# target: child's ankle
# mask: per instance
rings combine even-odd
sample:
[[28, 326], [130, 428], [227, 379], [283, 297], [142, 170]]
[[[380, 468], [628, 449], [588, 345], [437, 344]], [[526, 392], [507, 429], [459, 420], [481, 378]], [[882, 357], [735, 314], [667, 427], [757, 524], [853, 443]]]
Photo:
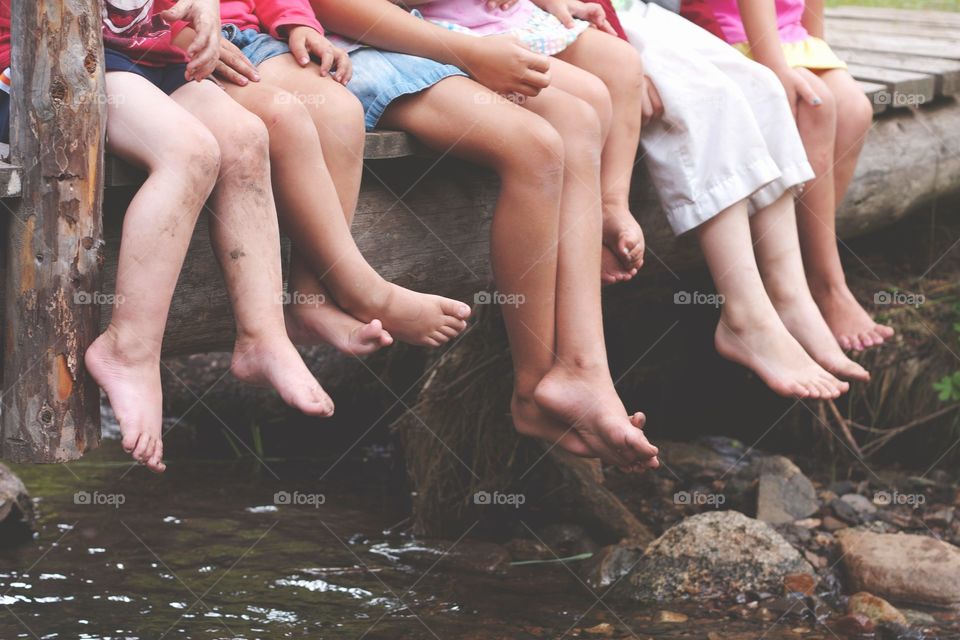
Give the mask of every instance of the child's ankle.
[[160, 342], [144, 338], [136, 332], [111, 323], [101, 335], [95, 340], [95, 344], [106, 353], [100, 353], [128, 365], [155, 364], [159, 365], [161, 348]]

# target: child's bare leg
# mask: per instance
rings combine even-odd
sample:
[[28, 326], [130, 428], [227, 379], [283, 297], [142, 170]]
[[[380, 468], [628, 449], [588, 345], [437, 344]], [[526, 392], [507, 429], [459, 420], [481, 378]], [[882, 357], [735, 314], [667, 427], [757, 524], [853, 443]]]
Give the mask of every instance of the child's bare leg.
[[162, 395], [159, 372], [161, 344], [170, 303], [198, 214], [213, 186], [220, 160], [217, 142], [201, 123], [145, 79], [133, 73], [113, 72], [106, 74], [107, 96], [118, 99], [108, 100], [107, 137], [109, 151], [147, 170], [148, 177], [132, 200], [125, 214], [116, 285], [116, 301], [109, 327], [87, 350], [84, 364], [107, 395], [121, 427], [123, 448], [154, 471], [163, 472], [161, 431]]
[[[343, 214], [328, 174], [316, 131], [307, 110], [294, 96], [264, 81], [244, 87], [227, 84], [226, 91], [241, 105], [259, 117], [268, 126], [272, 173], [278, 206], [284, 222], [297, 215], [317, 216], [323, 220], [335, 215], [341, 222], [328, 228], [327, 233], [340, 234], [340, 239], [356, 249], [343, 220]], [[285, 308], [289, 336], [298, 344], [327, 343], [346, 353], [357, 355], [366, 354], [392, 343], [392, 337], [384, 330], [378, 318], [363, 323], [342, 310], [320, 281], [303, 253], [314, 245], [295, 234], [294, 250], [291, 259], [289, 285], [290, 301]], [[298, 193], [298, 198], [290, 198], [290, 193]]]
[[624, 467], [640, 464], [655, 467], [657, 450], [631, 420], [616, 391], [609, 370], [604, 343], [599, 274], [602, 243], [602, 213], [600, 180], [601, 124], [593, 107], [575, 96], [552, 86], [525, 102], [525, 106], [545, 119], [558, 131], [564, 144], [564, 172], [560, 216], [557, 287], [557, 354], [554, 366], [537, 388], [535, 396], [539, 405], [573, 428], [596, 454], [608, 462]]
[[870, 377], [863, 368], [846, 357], [830, 330], [807, 287], [798, 238], [793, 194], [786, 193], [774, 203], [754, 215], [750, 220], [757, 260], [766, 290], [786, 327], [816, 362], [836, 376], [847, 379], [866, 380]]
[[[284, 214], [284, 226], [293, 238], [301, 238], [311, 244], [300, 243], [300, 252], [340, 306], [351, 315], [367, 323], [378, 318], [392, 336], [405, 342], [425, 346], [439, 346], [457, 335], [465, 328], [470, 309], [464, 303], [438, 296], [418, 293], [387, 282], [367, 263], [353, 241], [322, 154], [313, 154], [315, 166], [309, 167], [288, 148], [277, 161], [275, 170], [278, 201]], [[330, 100], [345, 100], [346, 89], [329, 79], [321, 77], [313, 65], [303, 70], [290, 54], [265, 60], [258, 69], [264, 81], [303, 97], [308, 110]], [[324, 213], [318, 212], [317, 201], [337, 205], [324, 207]], [[313, 140], [319, 139], [314, 129]]]
[[[610, 110], [610, 123], [605, 132], [601, 169], [601, 181], [603, 197], [603, 232], [604, 244], [610, 252], [609, 257], [616, 256], [628, 280], [642, 266], [645, 246], [641, 229], [629, 208], [629, 192], [639, 144], [641, 125], [641, 105], [644, 79], [640, 54], [628, 42], [591, 28], [581, 35], [575, 43], [555, 57], [599, 78], [606, 87], [609, 98], [605, 100]], [[582, 74], [570, 75], [564, 65], [553, 64], [551, 68], [553, 85], [597, 105], [596, 100], [582, 90], [592, 85], [585, 82]], [[601, 102], [599, 106], [602, 115], [604, 106]]]
[[815, 362], [786, 328], [766, 292], [754, 253], [746, 202], [741, 201], [721, 212], [697, 228], [698, 238], [719, 294], [723, 296], [722, 312], [715, 337], [716, 348], [722, 356], [750, 368], [773, 390], [780, 395], [807, 398], [836, 397], [839, 382]]
[[268, 137], [264, 123], [232, 100], [216, 85], [204, 82], [187, 84], [171, 96], [205, 124], [217, 139], [221, 152], [221, 167], [212, 197], [210, 216], [211, 240], [226, 281], [237, 325], [237, 336], [231, 368], [234, 375], [245, 382], [273, 386], [287, 403], [309, 415], [328, 416], [333, 413], [333, 403], [310, 372], [287, 336], [283, 315], [279, 231], [270, 180]]
[[[862, 90], [845, 70], [829, 70], [819, 76], [818, 94], [828, 96], [831, 104], [835, 109], [835, 131], [832, 148], [824, 148], [822, 154], [810, 158], [819, 180], [826, 166], [832, 167], [832, 180], [831, 191], [833, 198], [828, 209], [827, 194], [817, 194], [817, 200], [809, 202], [810, 208], [804, 209], [807, 201], [801, 200], [800, 230], [808, 281], [815, 300], [841, 346], [845, 349], [861, 349], [880, 344], [895, 333], [892, 328], [876, 323], [857, 301], [847, 285], [840, 260], [835, 234], [834, 215], [852, 179], [860, 152], [873, 118], [872, 107]], [[807, 122], [808, 118], [804, 116], [803, 125], [829, 127], [829, 122]], [[827, 213], [821, 215], [819, 207], [824, 207]]]
[[579, 436], [563, 423], [545, 413], [534, 399], [535, 388], [554, 365], [556, 310], [558, 216], [562, 178], [563, 144], [558, 133], [541, 118], [520, 108], [465, 77], [450, 77], [421, 93], [397, 100], [386, 111], [382, 120], [383, 127], [411, 132], [428, 146], [495, 169], [501, 177], [501, 189], [494, 213], [491, 237], [491, 259], [498, 292], [515, 296], [522, 304], [504, 305], [502, 309], [510, 343], [515, 377], [515, 390], [511, 408], [514, 424], [520, 433], [549, 441], [579, 455], [594, 455]]

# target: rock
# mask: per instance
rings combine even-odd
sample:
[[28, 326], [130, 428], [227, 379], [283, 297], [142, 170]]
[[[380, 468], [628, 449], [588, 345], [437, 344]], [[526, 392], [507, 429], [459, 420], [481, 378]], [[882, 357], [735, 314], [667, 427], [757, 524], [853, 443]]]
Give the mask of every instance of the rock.
[[757, 519], [772, 524], [779, 524], [791, 522], [814, 514], [819, 508], [814, 487], [810, 481], [794, 463], [782, 456], [770, 456], [760, 460], [760, 472], [757, 505]]
[[551, 560], [555, 559], [554, 554], [546, 546], [535, 540], [524, 538], [514, 538], [507, 542], [504, 546], [509, 553], [513, 561], [542, 560]]
[[946, 542], [929, 537], [911, 534], [882, 534], [856, 529], [847, 529], [837, 533], [844, 567], [853, 589], [874, 593], [891, 600], [947, 607], [960, 606], [960, 549]]
[[860, 523], [862, 519], [859, 513], [850, 503], [839, 498], [835, 498], [829, 502], [829, 508], [838, 519], [851, 525], [856, 525]]
[[604, 547], [595, 553], [591, 558], [580, 564], [578, 571], [580, 576], [592, 589], [597, 590], [609, 587], [631, 571], [643, 554], [644, 548], [636, 543], [626, 542]]
[[953, 522], [955, 514], [955, 508], [951, 506], [938, 509], [926, 514], [924, 517], [924, 522], [931, 526], [948, 527]]
[[33, 533], [36, 527], [36, 517], [33, 502], [24, 484], [7, 466], [0, 464], [0, 546], [4, 546], [16, 544], [32, 539]]
[[924, 611], [920, 611], [913, 609], [901, 608], [900, 610], [906, 619], [908, 625], [918, 627], [937, 625], [937, 621], [933, 615]]
[[688, 616], [681, 613], [664, 610], [659, 610], [655, 616], [654, 621], [660, 623], [682, 623], [688, 621]]
[[829, 485], [828, 490], [837, 495], [841, 495], [853, 493], [856, 493], [857, 489], [857, 483], [849, 480], [841, 480], [833, 483]]
[[843, 616], [834, 623], [834, 629], [842, 635], [853, 636], [853, 637], [869, 635], [874, 632], [875, 626], [869, 618], [861, 614]]
[[821, 526], [822, 520], [818, 518], [806, 518], [804, 519], [798, 520], [793, 524], [796, 526], [808, 529], [815, 529]]
[[907, 625], [907, 619], [899, 610], [884, 599], [867, 592], [859, 592], [850, 597], [847, 608], [849, 614], [863, 614], [876, 624], [883, 622], [890, 622], [902, 625]]
[[877, 508], [870, 499], [862, 495], [855, 493], [850, 493], [841, 496], [841, 500], [853, 507], [862, 519], [866, 519], [877, 511]]
[[553, 524], [545, 527], [537, 533], [539, 538], [545, 546], [561, 558], [579, 555], [585, 553], [592, 553], [597, 550], [597, 546], [589, 537], [583, 527], [575, 524]]
[[617, 583], [614, 592], [618, 597], [641, 601], [671, 600], [712, 597], [729, 598], [740, 592], [780, 592], [785, 575], [799, 573], [811, 573], [812, 569], [799, 553], [770, 526], [735, 511], [711, 511], [692, 516], [673, 526], [646, 548], [643, 556], [626, 578]]
[[823, 528], [830, 532], [834, 532], [848, 528], [848, 524], [832, 516], [824, 516], [822, 524]]
[[810, 595], [814, 593], [817, 581], [815, 577], [808, 573], [788, 574], [784, 579], [784, 588], [787, 593], [795, 592], [802, 593], [806, 595]]
[[602, 622], [592, 627], [584, 629], [587, 634], [608, 637], [613, 635], [616, 631], [615, 627], [611, 624], [606, 622]]

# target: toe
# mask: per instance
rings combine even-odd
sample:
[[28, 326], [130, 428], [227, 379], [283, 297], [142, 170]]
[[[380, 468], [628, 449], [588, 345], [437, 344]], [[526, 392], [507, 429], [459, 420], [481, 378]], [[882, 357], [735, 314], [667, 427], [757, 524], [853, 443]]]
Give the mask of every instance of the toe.
[[392, 335], [388, 332], [384, 330], [381, 333], [379, 341], [381, 346], [385, 347], [391, 345], [394, 341]]
[[444, 335], [448, 339], [452, 339], [458, 335], [459, 331], [452, 327], [448, 326], [444, 326], [439, 329], [439, 332]]
[[123, 434], [122, 441], [122, 448], [127, 453], [132, 453], [135, 449], [141, 436], [144, 436], [141, 432], [129, 430]]
[[874, 329], [869, 332], [868, 334], [872, 341], [874, 346], [878, 346], [884, 343], [885, 339]]
[[132, 457], [139, 462], [145, 461], [145, 455], [148, 451], [152, 452], [153, 448], [153, 437], [146, 434], [143, 434], [139, 439], [132, 453]]
[[844, 351], [848, 351], [853, 348], [853, 344], [849, 336], [845, 335], [841, 335], [837, 337], [838, 344]]
[[448, 315], [453, 316], [461, 320], [465, 320], [470, 317], [471, 311], [469, 306], [461, 302], [454, 300], [445, 299], [442, 308], [445, 314]]
[[877, 324], [874, 328], [875, 332], [885, 339], [891, 338], [894, 335], [895, 331], [893, 328], [885, 325]]

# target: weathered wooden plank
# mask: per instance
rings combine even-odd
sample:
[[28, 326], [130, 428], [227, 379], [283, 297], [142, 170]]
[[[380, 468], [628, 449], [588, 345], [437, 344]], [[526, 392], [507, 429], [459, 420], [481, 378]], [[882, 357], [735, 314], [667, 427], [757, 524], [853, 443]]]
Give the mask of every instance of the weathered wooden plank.
[[59, 2], [51, 0], [19, 0], [12, 4], [12, 84], [20, 89], [11, 98], [11, 146], [13, 163], [22, 167], [22, 194], [19, 205], [8, 213], [6, 252], [4, 379], [2, 426], [2, 457], [17, 462], [58, 462], [75, 459], [99, 443], [99, 390], [82, 364], [85, 349], [98, 334], [100, 305], [78, 302], [99, 289], [100, 275], [102, 176], [105, 115], [103, 60], [99, 3], [94, 0]]
[[887, 94], [877, 94], [876, 101], [887, 101], [888, 106], [895, 108], [920, 106], [933, 100], [935, 93], [936, 79], [931, 75], [914, 72], [889, 69], [853, 63], [849, 63], [848, 67], [851, 74], [858, 80], [880, 84], [886, 86]]
[[834, 47], [835, 52], [844, 60], [849, 63], [854, 63], [884, 68], [918, 72], [934, 76], [936, 81], [935, 94], [939, 96], [951, 96], [960, 93], [960, 61], [910, 55], [897, 52], [880, 52]]
[[837, 18], [844, 18], [868, 20], [884, 20], [905, 23], [936, 25], [948, 25], [960, 27], [960, 13], [942, 11], [903, 9], [847, 5], [839, 7], [829, 8], [825, 10], [826, 19]]
[[863, 81], [857, 81], [861, 87], [873, 106], [874, 115], [884, 112], [888, 107], [890, 100], [879, 97], [888, 91], [886, 85]]
[[960, 36], [960, 27], [947, 24], [920, 24], [909, 22], [882, 20], [850, 19], [836, 17], [826, 18], [825, 28], [827, 37], [835, 30], [851, 31], [861, 33], [870, 33], [908, 36], [943, 40], [955, 42]]
[[955, 42], [917, 37], [864, 33], [839, 29], [835, 29], [828, 32], [827, 39], [830, 44], [846, 48], [885, 52], [896, 51], [913, 55], [956, 60], [960, 60], [960, 42]]

